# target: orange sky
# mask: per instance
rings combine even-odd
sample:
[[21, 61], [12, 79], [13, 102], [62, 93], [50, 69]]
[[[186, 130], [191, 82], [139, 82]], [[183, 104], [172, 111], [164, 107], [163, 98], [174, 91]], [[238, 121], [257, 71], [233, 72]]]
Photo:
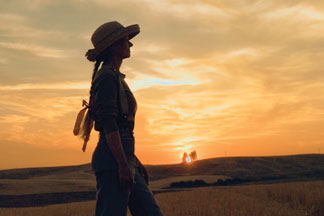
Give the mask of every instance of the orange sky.
[[180, 163], [183, 152], [197, 151], [198, 159], [227, 156], [248, 156], [317, 153], [324, 151], [324, 96], [323, 92], [324, 82], [324, 1], [266, 1], [240, 0], [236, 1], [188, 0], [122, 0], [117, 2], [102, 0], [23, 0], [0, 1], [0, 169], [24, 167], [65, 165], [89, 163], [98, 138], [97, 133], [93, 131], [86, 154], [81, 151], [82, 143], [72, 133], [74, 121], [83, 99], [87, 99], [93, 65], [86, 60], [84, 53], [91, 47], [90, 36], [97, 26], [107, 21], [117, 20], [125, 25], [139, 23], [142, 32], [133, 40], [132, 57], [124, 61], [121, 71], [127, 75], [127, 81], [133, 90], [139, 105], [136, 121], [136, 154], [146, 164]]

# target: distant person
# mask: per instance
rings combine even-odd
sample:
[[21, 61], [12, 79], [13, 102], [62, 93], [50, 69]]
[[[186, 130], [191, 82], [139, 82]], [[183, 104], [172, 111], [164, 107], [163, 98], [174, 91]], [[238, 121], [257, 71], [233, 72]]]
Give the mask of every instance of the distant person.
[[97, 189], [96, 216], [126, 216], [128, 206], [132, 215], [141, 216], [157, 216], [162, 215], [160, 208], [148, 186], [149, 182], [149, 177], [146, 169], [134, 154], [134, 121], [137, 105], [135, 98], [125, 81], [125, 75], [119, 71], [123, 59], [130, 57], [130, 49], [133, 45], [129, 40], [136, 36], [140, 31], [139, 24], [131, 25], [127, 27], [122, 26], [119, 22], [108, 22], [98, 27], [92, 35], [91, 40], [94, 48], [87, 51], [86, 56], [89, 61], [95, 62], [90, 93], [89, 104], [83, 100], [85, 108], [79, 113], [74, 130], [74, 135], [79, 135], [84, 139], [83, 152], [85, 150], [93, 124], [95, 129], [100, 132], [100, 137], [92, 158], [92, 166], [96, 177]]

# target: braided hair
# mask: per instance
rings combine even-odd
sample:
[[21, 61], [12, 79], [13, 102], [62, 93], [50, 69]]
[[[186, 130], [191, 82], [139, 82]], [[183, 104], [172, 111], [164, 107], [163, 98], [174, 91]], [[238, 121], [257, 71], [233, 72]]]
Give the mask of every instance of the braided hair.
[[89, 93], [89, 103], [85, 102], [84, 100], [83, 105], [87, 108], [85, 116], [82, 121], [78, 135], [84, 140], [84, 142], [82, 150], [85, 151], [87, 143], [89, 140], [91, 131], [93, 127], [93, 123], [95, 119], [93, 109], [93, 82], [95, 77], [102, 62], [109, 62], [112, 58], [114, 54], [114, 50], [115, 45], [118, 45], [121, 40], [116, 42], [101, 53], [97, 58], [95, 62], [92, 76], [91, 85]]
[[85, 116], [80, 127], [80, 130], [78, 135], [84, 140], [84, 144], [83, 145], [82, 150], [85, 151], [87, 143], [88, 142], [90, 138], [90, 134], [93, 127], [94, 118], [93, 111], [93, 104], [92, 100], [93, 94], [92, 95], [93, 82], [102, 60], [96, 60], [95, 65], [94, 63], [94, 68], [92, 76], [91, 87], [89, 93], [90, 94], [89, 98], [89, 102], [88, 104], [85, 100], [83, 103], [86, 107], [87, 108], [85, 112], [86, 112]]

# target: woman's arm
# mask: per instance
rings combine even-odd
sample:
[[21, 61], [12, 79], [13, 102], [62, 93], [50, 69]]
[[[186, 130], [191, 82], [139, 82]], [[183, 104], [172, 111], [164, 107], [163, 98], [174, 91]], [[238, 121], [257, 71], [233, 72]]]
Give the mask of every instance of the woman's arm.
[[117, 161], [118, 167], [128, 166], [128, 163], [123, 149], [120, 137], [119, 131], [117, 130], [118, 131], [114, 131], [107, 133], [105, 133], [105, 136], [108, 146], [112, 153], [116, 161]]
[[131, 191], [134, 181], [134, 177], [128, 165], [128, 164], [122, 145], [119, 132], [117, 129], [117, 131], [113, 131], [106, 134], [105, 135], [105, 136], [108, 146], [117, 162], [118, 166], [119, 177], [120, 183], [122, 190], [127, 191]]

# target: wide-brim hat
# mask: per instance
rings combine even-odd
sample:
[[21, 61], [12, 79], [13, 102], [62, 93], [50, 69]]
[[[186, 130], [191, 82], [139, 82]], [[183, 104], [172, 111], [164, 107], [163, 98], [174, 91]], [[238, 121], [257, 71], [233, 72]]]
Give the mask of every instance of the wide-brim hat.
[[132, 25], [125, 27], [118, 22], [116, 21], [111, 21], [113, 22], [108, 22], [103, 24], [96, 29], [92, 35], [91, 40], [94, 47], [93, 49], [89, 49], [86, 54], [87, 59], [90, 61], [96, 61], [98, 56], [107, 48], [117, 41], [127, 36], [130, 40], [131, 39], [137, 35], [140, 31], [139, 25], [137, 24]]

